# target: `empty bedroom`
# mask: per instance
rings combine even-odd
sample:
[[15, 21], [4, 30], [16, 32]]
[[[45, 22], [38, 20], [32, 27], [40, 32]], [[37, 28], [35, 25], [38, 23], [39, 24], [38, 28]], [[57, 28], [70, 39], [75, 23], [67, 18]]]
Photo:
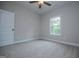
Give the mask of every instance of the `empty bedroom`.
[[78, 58], [79, 56], [79, 2], [77, 1], [51, 1], [38, 0], [34, 1], [0, 1], [0, 58]]

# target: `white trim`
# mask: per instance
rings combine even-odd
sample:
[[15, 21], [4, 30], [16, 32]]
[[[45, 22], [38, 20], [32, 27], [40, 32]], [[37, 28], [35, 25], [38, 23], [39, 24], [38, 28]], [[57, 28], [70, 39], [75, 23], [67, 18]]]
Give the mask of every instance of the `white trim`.
[[56, 40], [48, 38], [41, 38], [41, 39], [53, 42], [55, 42], [63, 44], [72, 46], [77, 47], [79, 47], [79, 44], [75, 43], [68, 42]]
[[[11, 42], [0, 42], [0, 47], [1, 47], [14, 44], [18, 43], [27, 42], [34, 40], [36, 40], [37, 39], [38, 41], [38, 38], [29, 38], [31, 39], [22, 40]], [[56, 42], [62, 44], [69, 45], [77, 47], [79, 47], [79, 44], [73, 43], [62, 41], [55, 40], [48, 38], [43, 37], [39, 39], [42, 39], [40, 40], [45, 40], [53, 42]], [[5, 43], [5, 44], [4, 45], [4, 43]]]
[[31, 38], [29, 39], [21, 40], [12, 42], [4, 41], [5, 42], [0, 42], [0, 47], [1, 47], [14, 44], [18, 43], [27, 42], [38, 39], [39, 38]]

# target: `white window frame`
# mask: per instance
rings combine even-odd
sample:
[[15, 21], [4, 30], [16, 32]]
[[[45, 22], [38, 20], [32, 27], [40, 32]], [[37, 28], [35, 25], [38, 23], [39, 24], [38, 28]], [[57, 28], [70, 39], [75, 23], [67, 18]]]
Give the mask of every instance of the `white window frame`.
[[[50, 30], [50, 35], [60, 36], [61, 34], [61, 17], [57, 16], [59, 17], [54, 17], [50, 19]], [[55, 33], [52, 31], [51, 30], [52, 30], [51, 26], [56, 25], [54, 24], [53, 24], [55, 19], [59, 19], [59, 23], [60, 29], [60, 33]]]

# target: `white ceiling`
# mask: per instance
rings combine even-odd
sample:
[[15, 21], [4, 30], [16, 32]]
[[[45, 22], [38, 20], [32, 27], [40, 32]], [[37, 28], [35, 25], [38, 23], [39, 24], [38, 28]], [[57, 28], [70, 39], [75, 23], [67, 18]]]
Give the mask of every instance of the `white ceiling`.
[[19, 1], [16, 3], [18, 3], [26, 8], [27, 8], [33, 12], [37, 13], [38, 14], [42, 14], [50, 11], [62, 6], [63, 5], [67, 4], [68, 3], [70, 2], [68, 1], [46, 1], [52, 4], [52, 6], [49, 6], [45, 5], [41, 7], [43, 8], [39, 9], [37, 4], [31, 4], [27, 1]]

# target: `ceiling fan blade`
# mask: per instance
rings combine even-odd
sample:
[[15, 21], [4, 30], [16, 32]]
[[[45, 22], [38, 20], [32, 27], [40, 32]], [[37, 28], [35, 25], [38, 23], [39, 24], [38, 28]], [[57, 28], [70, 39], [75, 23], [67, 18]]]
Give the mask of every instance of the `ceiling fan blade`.
[[39, 5], [39, 9], [40, 8], [43, 6]]
[[29, 3], [35, 3], [39, 1], [37, 1], [29, 1]]
[[49, 6], [51, 6], [51, 4], [46, 2], [43, 3]]

